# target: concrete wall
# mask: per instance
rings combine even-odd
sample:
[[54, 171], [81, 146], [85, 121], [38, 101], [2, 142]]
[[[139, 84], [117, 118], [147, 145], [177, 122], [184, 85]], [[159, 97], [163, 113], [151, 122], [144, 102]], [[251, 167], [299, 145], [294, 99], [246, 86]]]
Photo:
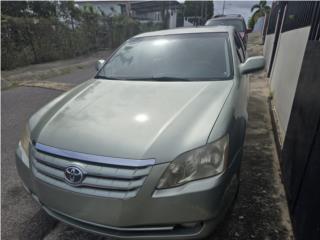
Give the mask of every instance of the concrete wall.
[[[140, 20], [140, 22], [145, 23], [152, 21], [154, 23], [161, 23], [162, 21], [161, 12], [159, 11], [155, 11], [153, 12], [139, 13], [138, 15], [136, 12], [135, 17], [136, 17], [144, 20]], [[169, 15], [168, 26], [171, 30], [171, 28], [176, 28], [177, 22], [177, 10], [169, 10]]]
[[272, 51], [273, 47], [275, 34], [270, 34], [266, 35], [263, 51], [263, 55], [264, 55], [266, 62], [266, 66], [264, 67], [268, 70], [269, 68], [271, 56]]
[[162, 21], [161, 12], [157, 11], [152, 12], [138, 13], [137, 14], [136, 12], [135, 17], [139, 17], [138, 18], [146, 20], [148, 22], [152, 21], [154, 23], [161, 23]]
[[170, 16], [169, 21], [169, 26], [170, 30], [172, 28], [176, 28], [177, 22], [177, 10], [170, 10], [169, 12]]
[[[292, 106], [298, 80], [308, 38], [310, 29], [310, 26], [301, 28], [282, 33], [280, 35], [271, 76], [271, 90], [273, 94], [275, 106], [279, 120], [281, 134], [285, 135], [287, 128]], [[271, 54], [272, 49], [270, 49], [268, 54]]]

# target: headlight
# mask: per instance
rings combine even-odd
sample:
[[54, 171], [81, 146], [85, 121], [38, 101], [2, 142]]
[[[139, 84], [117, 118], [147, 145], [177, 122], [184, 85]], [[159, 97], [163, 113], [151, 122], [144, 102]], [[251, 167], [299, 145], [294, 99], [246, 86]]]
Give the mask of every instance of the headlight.
[[175, 187], [194, 180], [210, 177], [219, 174], [223, 172], [227, 166], [228, 156], [229, 136], [227, 135], [222, 138], [212, 143], [208, 144], [203, 147], [196, 149], [190, 151], [182, 154], [172, 161], [162, 176], [160, 180], [157, 189]]
[[23, 133], [19, 144], [21, 145], [22, 150], [24, 150], [25, 151], [21, 153], [22, 160], [27, 166], [29, 166], [29, 154], [30, 136], [30, 131], [28, 125], [25, 128]]

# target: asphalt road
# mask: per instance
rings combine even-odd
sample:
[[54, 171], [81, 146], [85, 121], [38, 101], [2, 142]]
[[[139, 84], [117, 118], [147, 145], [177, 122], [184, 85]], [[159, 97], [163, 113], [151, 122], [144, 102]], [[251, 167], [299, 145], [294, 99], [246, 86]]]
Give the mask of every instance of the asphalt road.
[[[31, 87], [18, 87], [2, 91], [1, 94], [2, 105], [1, 112], [2, 117], [1, 124], [2, 133], [1, 136], [1, 197], [1, 217], [2, 219], [1, 234], [2, 239], [33, 239], [37, 236], [43, 235], [46, 228], [51, 226], [45, 226], [40, 229], [38, 225], [48, 221], [42, 212], [39, 212], [40, 208], [24, 189], [18, 177], [15, 165], [15, 149], [20, 138], [26, 122], [31, 115], [44, 105], [62, 93], [63, 92], [50, 89]], [[49, 81], [73, 84], [79, 84], [89, 79], [94, 76], [95, 72], [94, 64], [83, 67], [64, 75], [47, 79]], [[28, 229], [27, 225], [32, 225], [35, 229]]]
[[1, 113], [2, 117], [1, 124], [1, 181], [1, 217], [2, 221], [1, 232], [1, 237], [6, 240], [17, 239], [24, 226], [24, 223], [29, 221], [35, 214], [39, 210], [39, 206], [32, 199], [28, 193], [24, 190], [16, 171], [15, 164], [15, 149], [20, 138], [26, 122], [28, 118], [42, 106], [60, 94], [58, 91], [39, 88], [18, 87], [10, 90], [2, 91], [1, 95], [2, 105]]
[[[286, 240], [291, 239], [290, 225], [286, 211], [285, 199], [278, 171], [277, 161], [274, 156], [274, 146], [267, 104], [267, 85], [262, 74], [252, 77], [251, 90], [251, 95], [249, 103], [249, 119], [241, 176], [241, 185], [238, 198], [232, 211], [209, 240], [237, 239], [241, 240], [256, 239], [270, 240], [277, 239]], [[2, 160], [1, 165], [1, 191], [2, 209], [1, 213], [2, 221], [2, 240], [16, 239], [77, 240], [85, 240], [107, 239], [74, 228], [61, 223], [57, 223], [41, 211], [39, 207], [25, 191], [17, 175], [15, 164], [14, 152], [25, 124], [29, 116], [42, 106], [60, 94], [60, 91], [31, 87], [19, 87], [2, 91], [2, 119], [1, 123], [2, 133], [1, 145], [2, 149], [1, 156]], [[88, 66], [58, 77], [45, 80], [49, 81], [71, 83], [78, 84], [90, 78], [95, 72], [93, 66]]]

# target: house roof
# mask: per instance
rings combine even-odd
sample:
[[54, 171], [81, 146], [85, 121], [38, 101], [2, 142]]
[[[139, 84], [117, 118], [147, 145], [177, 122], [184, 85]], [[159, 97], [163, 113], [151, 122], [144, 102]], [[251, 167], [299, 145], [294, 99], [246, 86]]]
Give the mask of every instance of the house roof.
[[135, 11], [140, 13], [144, 13], [151, 12], [160, 11], [164, 8], [169, 9], [174, 9], [182, 6], [181, 5], [178, 1], [137, 1], [139, 2], [135, 2], [131, 3], [131, 9]]

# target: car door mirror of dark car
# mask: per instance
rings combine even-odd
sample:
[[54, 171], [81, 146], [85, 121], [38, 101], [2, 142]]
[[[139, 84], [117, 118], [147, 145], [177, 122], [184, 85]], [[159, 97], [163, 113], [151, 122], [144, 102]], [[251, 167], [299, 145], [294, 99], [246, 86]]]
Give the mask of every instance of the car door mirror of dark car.
[[106, 62], [105, 60], [101, 59], [96, 62], [96, 66], [95, 66], [97, 71], [99, 71], [103, 66]]
[[241, 74], [245, 74], [250, 73], [263, 69], [265, 65], [265, 60], [263, 56], [257, 56], [253, 57], [250, 57], [243, 63], [239, 65], [239, 69]]

